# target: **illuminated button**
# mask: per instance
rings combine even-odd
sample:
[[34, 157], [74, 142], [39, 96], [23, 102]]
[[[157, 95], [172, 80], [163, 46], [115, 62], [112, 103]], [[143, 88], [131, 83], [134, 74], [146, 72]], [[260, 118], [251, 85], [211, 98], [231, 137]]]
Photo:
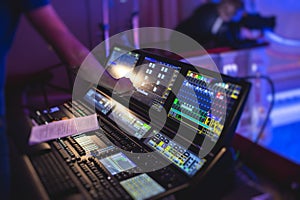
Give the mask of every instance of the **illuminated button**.
[[165, 149], [165, 151], [169, 151], [171, 148], [171, 146], [167, 146]]
[[162, 141], [160, 141], [158, 145], [156, 145], [160, 147], [165, 143]]

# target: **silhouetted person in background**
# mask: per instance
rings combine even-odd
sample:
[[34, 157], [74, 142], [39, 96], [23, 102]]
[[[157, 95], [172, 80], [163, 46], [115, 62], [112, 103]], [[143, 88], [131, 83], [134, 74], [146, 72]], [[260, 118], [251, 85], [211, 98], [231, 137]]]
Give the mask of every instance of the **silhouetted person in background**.
[[[187, 35], [196, 41], [202, 46], [207, 49], [216, 47], [221, 46], [230, 46], [234, 40], [233, 36], [231, 33], [229, 22], [231, 22], [233, 18], [243, 6], [242, 0], [222, 0], [218, 3], [206, 3], [199, 6], [194, 12], [191, 16], [179, 24], [175, 29], [175, 30]], [[183, 46], [177, 43], [176, 42], [178, 38], [173, 37], [171, 39], [171, 46], [179, 50]]]
[[[193, 39], [206, 49], [210, 49], [220, 47], [225, 47], [239, 49], [253, 47], [267, 44], [264, 40], [264, 30], [273, 30], [275, 26], [276, 22], [275, 16], [263, 17], [258, 13], [248, 13], [244, 10], [242, 0], [222, 0], [218, 3], [206, 3], [199, 6], [189, 18], [178, 24], [178, 26], [174, 29], [192, 38]], [[185, 45], [180, 43], [180, 39], [178, 36], [172, 35], [170, 40], [171, 44], [171, 48], [174, 48], [178, 51], [182, 51], [197, 50], [196, 47], [187, 47], [184, 49]]]

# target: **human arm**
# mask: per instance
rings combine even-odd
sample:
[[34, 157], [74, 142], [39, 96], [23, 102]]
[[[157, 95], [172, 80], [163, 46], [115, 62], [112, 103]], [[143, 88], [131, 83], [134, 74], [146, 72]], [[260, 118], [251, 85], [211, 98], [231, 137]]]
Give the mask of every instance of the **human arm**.
[[[69, 66], [81, 66], [81, 75], [85, 75], [82, 78], [93, 83], [98, 83], [105, 87], [109, 89], [116, 89], [120, 94], [133, 89], [132, 84], [130, 80], [125, 78], [120, 79], [116, 79], [111, 76], [96, 59], [89, 55], [89, 62], [90, 64], [82, 66], [81, 65], [90, 52], [69, 30], [57, 14], [55, 10], [51, 4], [49, 4], [25, 13], [27, 17], [33, 26], [53, 48], [62, 61], [63, 61]], [[114, 88], [117, 82], [119, 82], [118, 87]], [[101, 75], [101, 82], [99, 82], [99, 75]]]

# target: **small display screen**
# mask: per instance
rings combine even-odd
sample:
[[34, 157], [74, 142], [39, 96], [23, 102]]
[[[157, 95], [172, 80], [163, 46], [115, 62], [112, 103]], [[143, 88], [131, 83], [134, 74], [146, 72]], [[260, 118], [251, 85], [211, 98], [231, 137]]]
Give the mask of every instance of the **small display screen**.
[[105, 115], [112, 109], [113, 105], [112, 101], [103, 95], [98, 92], [93, 88], [92, 88], [88, 90], [88, 91], [84, 97], [85, 100], [92, 105], [95, 104], [96, 109]]
[[138, 200], [147, 199], [153, 196], [161, 193], [165, 191], [165, 189], [149, 176], [146, 174], [141, 174], [139, 175], [123, 181], [121, 182], [120, 183], [125, 190], [130, 194], [133, 199]]
[[73, 136], [74, 138], [77, 142], [87, 153], [88, 154], [90, 154], [96, 157], [99, 157], [103, 153], [111, 150], [114, 149], [114, 145], [101, 133], [97, 131], [95, 131], [95, 132], [79, 134], [80, 135]]
[[128, 51], [124, 49], [118, 47], [114, 47], [106, 64], [106, 68], [109, 73], [115, 78], [119, 79], [120, 78], [125, 77], [129, 78], [130, 75], [132, 70], [133, 70], [140, 56], [139, 54], [134, 52]]
[[114, 155], [101, 159], [100, 161], [111, 174], [114, 175], [124, 171], [126, 171], [135, 167], [137, 166], [130, 160], [128, 158], [126, 155], [120, 152]]

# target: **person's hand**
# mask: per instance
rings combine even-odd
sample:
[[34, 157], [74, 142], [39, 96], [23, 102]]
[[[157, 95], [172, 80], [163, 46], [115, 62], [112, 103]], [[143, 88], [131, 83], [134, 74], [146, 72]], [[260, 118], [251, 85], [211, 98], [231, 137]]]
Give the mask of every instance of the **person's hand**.
[[262, 38], [263, 36], [262, 32], [259, 30], [251, 30], [245, 27], [241, 27], [240, 34], [242, 39], [255, 40]]
[[120, 96], [128, 96], [132, 95], [135, 90], [136, 90], [134, 86], [133, 85], [133, 84], [129, 78], [128, 78], [122, 77], [124, 78], [117, 79], [117, 83], [115, 85], [113, 92], [114, 93]]

